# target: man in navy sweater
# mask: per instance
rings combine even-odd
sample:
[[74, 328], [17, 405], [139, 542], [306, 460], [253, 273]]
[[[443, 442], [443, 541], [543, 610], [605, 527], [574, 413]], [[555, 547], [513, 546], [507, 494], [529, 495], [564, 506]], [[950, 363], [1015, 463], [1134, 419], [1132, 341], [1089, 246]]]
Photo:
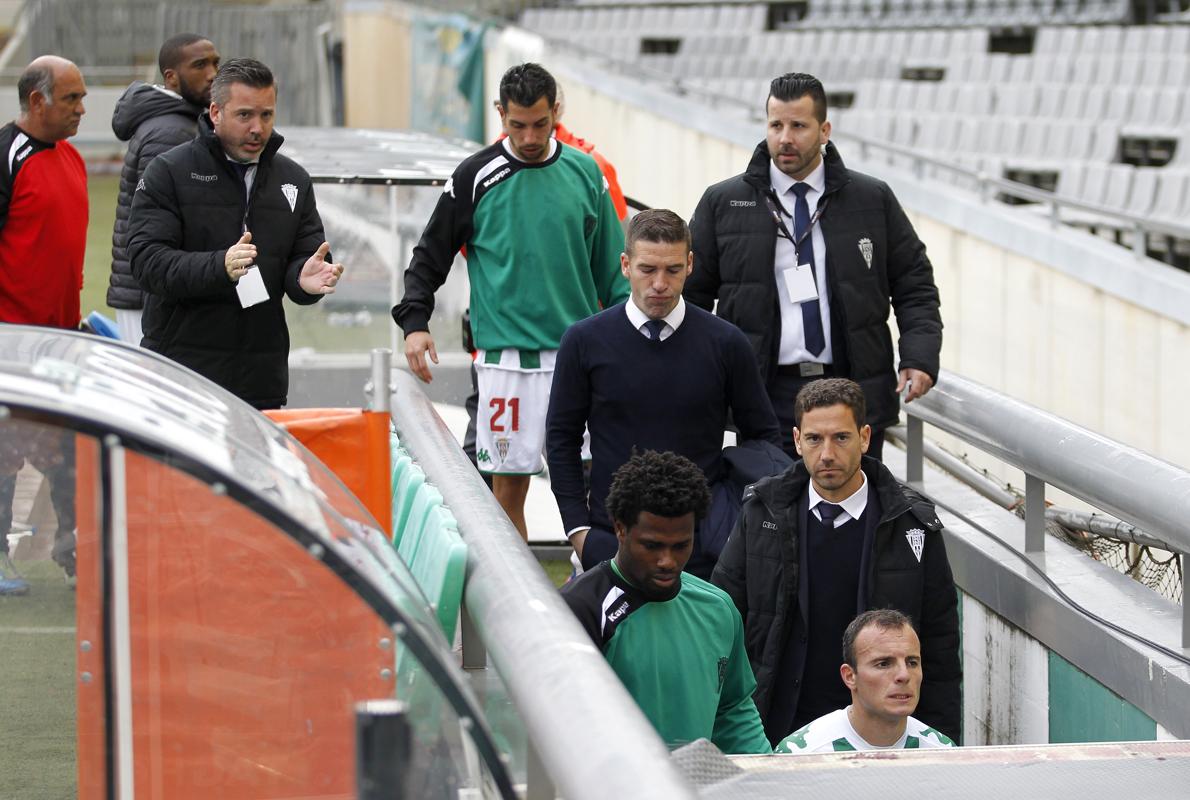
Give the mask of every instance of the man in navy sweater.
[[[615, 555], [617, 542], [604, 505], [613, 472], [628, 460], [634, 448], [676, 452], [697, 464], [712, 485], [726, 477], [722, 457], [724, 432], [730, 416], [742, 440], [763, 440], [780, 447], [779, 428], [747, 340], [737, 327], [683, 301], [682, 290], [693, 263], [687, 224], [671, 211], [655, 209], [638, 214], [629, 224], [620, 268], [631, 285], [631, 298], [571, 326], [563, 336], [557, 357], [547, 420], [547, 458], [551, 482], [567, 535], [586, 569]], [[721, 550], [708, 532], [711, 521], [702, 522], [686, 570], [707, 578]], [[581, 455], [584, 426], [590, 429], [592, 462], [589, 498], [584, 488]], [[738, 498], [716, 491], [714, 500], [738, 506]]]

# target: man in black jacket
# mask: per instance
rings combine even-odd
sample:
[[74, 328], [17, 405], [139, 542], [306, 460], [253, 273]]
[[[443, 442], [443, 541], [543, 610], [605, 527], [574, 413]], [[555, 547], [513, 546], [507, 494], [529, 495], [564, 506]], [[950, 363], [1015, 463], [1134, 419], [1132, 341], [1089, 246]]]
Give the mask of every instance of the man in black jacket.
[[210, 88], [218, 68], [220, 57], [213, 44], [204, 37], [191, 33], [183, 33], [170, 38], [160, 48], [158, 62], [163, 78], [162, 86], [134, 81], [118, 100], [112, 117], [112, 129], [120, 140], [129, 142], [121, 174], [112, 249], [112, 269], [107, 297], [107, 305], [115, 310], [121, 338], [138, 345], [142, 336], [141, 321], [144, 294], [132, 274], [127, 251], [128, 221], [134, 192], [149, 163], [158, 155], [195, 138], [198, 131], [198, 118], [210, 103]]
[[309, 175], [301, 166], [276, 152], [284, 139], [273, 131], [277, 90], [271, 70], [254, 59], [235, 59], [223, 65], [213, 83], [209, 116], [202, 117], [200, 138], [153, 159], [135, 192], [129, 228], [129, 253], [134, 276], [146, 292], [143, 345], [201, 373], [259, 409], [283, 407], [287, 399], [289, 338], [281, 297], [306, 306], [333, 292], [344, 268], [331, 262]]
[[[767, 140], [758, 145], [746, 172], [706, 189], [691, 221], [695, 267], [683, 293], [688, 301], [709, 311], [718, 300], [717, 314], [737, 325], [748, 335], [791, 455], [794, 399], [803, 385], [820, 377], [847, 376], [864, 387], [873, 433], [870, 456], [880, 459], [884, 429], [898, 421], [897, 394], [905, 389], [908, 402], [926, 393], [937, 379], [942, 328], [938, 293], [925, 249], [886, 183], [846, 168], [830, 138], [823, 84], [810, 75], [792, 73], [773, 79], [767, 103]], [[900, 330], [898, 375], [893, 369], [893, 346], [888, 324], [890, 302]]]
[[779, 476], [763, 479], [746, 490], [741, 514], [712, 575], [712, 582], [729, 593], [744, 619], [745, 645], [757, 679], [756, 703], [770, 740], [775, 743], [814, 719], [847, 705], [851, 696], [839, 677], [839, 640], [856, 614], [873, 608], [893, 608], [910, 617], [920, 638], [924, 677], [916, 717], [957, 742], [961, 715], [957, 596], [942, 537], [942, 526], [931, 504], [912, 490], [900, 485], [881, 463], [863, 456], [871, 436], [862, 390], [851, 380], [833, 378], [811, 382], [797, 395], [795, 441], [803, 460]]

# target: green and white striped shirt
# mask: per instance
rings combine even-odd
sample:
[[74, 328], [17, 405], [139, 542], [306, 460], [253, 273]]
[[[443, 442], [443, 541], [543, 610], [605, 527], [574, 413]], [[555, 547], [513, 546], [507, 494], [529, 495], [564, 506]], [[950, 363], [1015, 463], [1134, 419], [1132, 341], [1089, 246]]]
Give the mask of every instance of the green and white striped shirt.
[[877, 746], [869, 743], [858, 734], [852, 726], [848, 717], [849, 706], [818, 718], [782, 740], [775, 749], [774, 753], [810, 753], [955, 747], [955, 743], [943, 734], [912, 717], [908, 717], [904, 734], [893, 745]]

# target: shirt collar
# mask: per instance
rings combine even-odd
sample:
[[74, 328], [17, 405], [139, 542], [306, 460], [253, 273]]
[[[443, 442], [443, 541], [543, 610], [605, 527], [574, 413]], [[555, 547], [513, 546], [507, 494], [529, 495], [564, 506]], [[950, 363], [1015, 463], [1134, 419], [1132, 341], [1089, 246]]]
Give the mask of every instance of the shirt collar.
[[[521, 163], [529, 163], [518, 157], [514, 153], [509, 138], [506, 136], [501, 142], [503, 148], [508, 157]], [[542, 163], [552, 158], [560, 145], [556, 139], [552, 134], [548, 141], [548, 152], [546, 157], [542, 161], [537, 163]]]
[[[866, 473], [861, 468], [860, 472], [862, 479], [861, 486], [849, 497], [837, 503], [850, 518], [858, 520], [866, 508], [868, 497]], [[821, 497], [814, 487], [813, 481], [810, 481], [807, 486], [809, 502], [808, 509], [812, 511], [820, 502], [830, 502]]]
[[[626, 312], [629, 320], [635, 329], [639, 330], [650, 318], [636, 306], [630, 296], [625, 303]], [[669, 325], [672, 330], [676, 331], [683, 321], [686, 311], [684, 297], [679, 296], [678, 302], [670, 314], [661, 319]]]
[[[782, 198], [797, 181], [779, 170], [770, 158], [769, 165], [770, 182], [776, 195]], [[802, 182], [809, 184], [812, 191], [822, 194], [825, 190], [825, 160], [820, 157], [818, 165], [814, 169]]]

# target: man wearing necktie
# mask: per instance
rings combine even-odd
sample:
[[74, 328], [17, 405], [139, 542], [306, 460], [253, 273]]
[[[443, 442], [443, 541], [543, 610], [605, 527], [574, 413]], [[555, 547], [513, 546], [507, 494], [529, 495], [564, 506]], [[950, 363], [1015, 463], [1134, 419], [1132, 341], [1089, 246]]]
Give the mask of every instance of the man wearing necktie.
[[[571, 326], [562, 338], [555, 366], [547, 416], [546, 447], [551, 483], [568, 537], [587, 570], [616, 554], [617, 541], [604, 504], [614, 472], [631, 457], [633, 450], [672, 451], [695, 462], [715, 489], [724, 477], [723, 440], [729, 414], [740, 431], [740, 441], [765, 441], [775, 460], [789, 462], [781, 451], [777, 422], [765, 393], [747, 340], [736, 327], [684, 302], [681, 291], [692, 265], [687, 224], [671, 210], [651, 209], [634, 217], [629, 225], [620, 269], [630, 285], [630, 298]], [[726, 484], [715, 491], [710, 514], [700, 523], [686, 571], [707, 579], [738, 510], [740, 488], [729, 494]], [[584, 428], [589, 428], [591, 443], [591, 479], [589, 495], [584, 486], [581, 455]], [[750, 477], [747, 482], [782, 470], [783, 464]]]
[[[684, 289], [685, 299], [738, 325], [748, 337], [781, 427], [785, 448], [793, 454], [793, 404], [799, 390], [810, 381], [832, 376], [849, 377], [860, 384], [867, 398], [872, 436], [870, 456], [880, 459], [884, 429], [898, 421], [898, 393], [904, 391], [907, 402], [926, 394], [937, 378], [941, 335], [938, 293], [925, 249], [886, 183], [846, 168], [832, 142], [824, 86], [811, 75], [792, 73], [773, 79], [766, 103], [767, 136], [757, 147], [746, 172], [706, 189], [691, 221], [695, 267]], [[888, 321], [890, 308], [895, 312], [900, 336], [897, 372]]]
[[899, 484], [883, 464], [864, 456], [871, 436], [863, 392], [857, 383], [837, 377], [809, 382], [796, 397], [794, 439], [802, 460], [780, 475], [762, 480], [747, 489], [739, 518], [712, 575], [712, 582], [730, 594], [743, 618], [749, 658], [757, 678], [756, 704], [768, 735], [774, 744], [813, 720], [847, 705], [851, 694], [840, 678], [838, 645], [855, 614], [871, 609], [894, 608], [909, 617], [920, 639], [924, 679], [916, 715], [928, 725], [957, 741], [961, 709], [957, 596], [934, 506], [912, 490]]

